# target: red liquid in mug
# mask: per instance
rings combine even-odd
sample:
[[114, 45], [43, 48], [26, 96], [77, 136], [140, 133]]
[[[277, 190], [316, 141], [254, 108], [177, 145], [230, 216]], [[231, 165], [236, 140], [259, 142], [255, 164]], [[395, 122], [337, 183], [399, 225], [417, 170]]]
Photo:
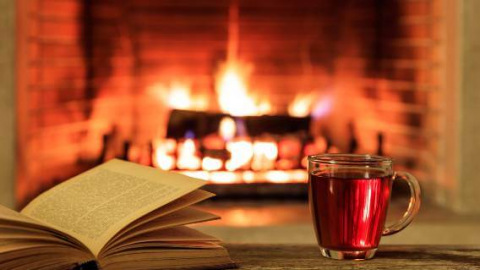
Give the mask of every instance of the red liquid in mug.
[[310, 205], [314, 220], [315, 228], [319, 245], [324, 248], [343, 251], [366, 250], [378, 247], [379, 242], [384, 226], [389, 202], [392, 183], [392, 175], [386, 176], [378, 172], [376, 176], [374, 172], [367, 174], [363, 172], [346, 171], [344, 172], [335, 172], [334, 177], [320, 173], [311, 173], [309, 181]]

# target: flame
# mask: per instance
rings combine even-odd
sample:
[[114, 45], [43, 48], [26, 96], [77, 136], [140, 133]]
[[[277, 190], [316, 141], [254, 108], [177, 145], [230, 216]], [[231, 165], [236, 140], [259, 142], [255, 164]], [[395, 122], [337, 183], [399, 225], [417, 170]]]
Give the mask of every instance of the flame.
[[206, 110], [209, 104], [206, 96], [196, 95], [195, 97], [192, 93], [192, 90], [189, 84], [183, 82], [175, 81], [168, 84], [160, 84], [162, 83], [155, 84], [149, 87], [148, 91], [151, 95], [165, 103], [168, 107], [172, 109], [191, 110]]
[[278, 155], [278, 150], [277, 145], [275, 142], [271, 141], [256, 141], [253, 146], [254, 151], [254, 155], [261, 155], [266, 157], [267, 159], [272, 160], [276, 160], [276, 159]]
[[254, 155], [252, 165], [252, 169], [257, 170], [266, 170], [271, 169], [275, 166], [275, 162], [277, 158], [278, 154], [278, 150], [277, 145], [274, 141], [255, 141], [253, 145], [253, 149]]
[[154, 140], [154, 151], [152, 159], [154, 166], [163, 170], [171, 170], [175, 168], [175, 158], [171, 154], [175, 153], [176, 145], [176, 141], [172, 139], [167, 139], [163, 140]]
[[231, 159], [227, 160], [225, 166], [228, 171], [233, 171], [241, 168], [247, 165], [251, 160], [253, 156], [253, 150], [252, 143], [245, 139], [239, 139], [241, 140], [231, 141], [227, 143], [227, 149], [231, 154]]
[[180, 169], [184, 169], [195, 170], [199, 168], [200, 168], [201, 162], [200, 158], [196, 155], [196, 147], [195, 143], [193, 139], [186, 139], [183, 143], [179, 145], [178, 150], [178, 154], [177, 167]]
[[226, 65], [225, 69], [220, 74], [217, 80], [216, 87], [218, 94], [218, 102], [222, 111], [234, 116], [260, 115], [269, 113], [271, 110], [271, 105], [267, 100], [258, 101], [248, 93], [248, 88], [246, 83], [250, 68], [245, 67], [241, 68], [240, 65], [231, 63]]
[[219, 170], [222, 168], [223, 164], [222, 160], [220, 159], [209, 157], [204, 157], [202, 161], [202, 169], [208, 171], [214, 171]]
[[236, 130], [236, 125], [234, 120], [230, 117], [225, 117], [221, 119], [219, 126], [219, 131], [222, 138], [226, 141], [228, 141], [232, 139], [235, 135], [237, 128]]
[[160, 151], [156, 151], [158, 152], [155, 152], [154, 163], [155, 166], [163, 170], [172, 170], [175, 166], [175, 158], [164, 153]]
[[177, 83], [173, 83], [169, 91], [168, 100], [168, 104], [170, 108], [179, 109], [190, 109], [192, 106], [192, 101], [190, 93], [190, 89], [185, 85], [184, 85]]
[[296, 95], [293, 101], [289, 104], [288, 108], [288, 112], [290, 116], [297, 117], [305, 117], [309, 115], [311, 111], [313, 103], [315, 99], [315, 95], [311, 93], [309, 94], [300, 94]]
[[319, 95], [315, 93], [310, 93], [306, 94], [300, 94], [296, 95], [293, 101], [289, 104], [288, 109], [288, 115], [295, 117], [305, 117], [311, 115], [316, 119], [321, 118], [326, 115], [331, 111], [333, 105], [333, 101], [330, 95], [319, 98]]

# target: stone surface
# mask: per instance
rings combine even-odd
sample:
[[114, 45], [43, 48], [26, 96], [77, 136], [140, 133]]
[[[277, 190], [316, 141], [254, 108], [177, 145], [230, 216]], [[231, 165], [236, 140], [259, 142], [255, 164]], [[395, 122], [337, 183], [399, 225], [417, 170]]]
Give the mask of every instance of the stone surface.
[[475, 247], [469, 246], [388, 246], [380, 247], [374, 259], [365, 261], [341, 261], [324, 258], [320, 255], [317, 247], [313, 245], [226, 245], [233, 260], [240, 266], [240, 269], [270, 269], [272, 270], [289, 269], [293, 270], [298, 269], [306, 270], [307, 269], [425, 269], [480, 269], [480, 246]]

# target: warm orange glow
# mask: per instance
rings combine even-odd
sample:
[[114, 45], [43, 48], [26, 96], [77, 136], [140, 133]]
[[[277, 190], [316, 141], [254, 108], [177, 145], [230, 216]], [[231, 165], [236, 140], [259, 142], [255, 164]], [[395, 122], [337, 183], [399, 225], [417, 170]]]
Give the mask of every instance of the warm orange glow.
[[155, 150], [170, 154], [175, 154], [177, 147], [177, 143], [175, 139], [171, 139], [165, 138], [167, 139], [160, 139], [154, 140], [154, 145]]
[[307, 182], [308, 176], [306, 170], [281, 171], [277, 170], [273, 170], [265, 173], [265, 179], [270, 182], [275, 183], [286, 183], [293, 182], [300, 183]]
[[236, 131], [236, 125], [234, 120], [230, 117], [223, 117], [220, 122], [219, 127], [219, 131], [220, 135], [224, 140], [228, 141], [232, 139], [235, 135]]
[[188, 176], [205, 180], [211, 183], [222, 184], [247, 183], [263, 183], [267, 182], [274, 183], [306, 183], [308, 179], [308, 172], [304, 169], [298, 169], [296, 170], [281, 171], [279, 170], [272, 170], [260, 172], [248, 171], [239, 172], [221, 171], [208, 171], [204, 170], [200, 171], [179, 171], [179, 172]]
[[297, 138], [292, 136], [293, 137], [287, 137], [279, 141], [278, 146], [279, 150], [279, 155], [281, 159], [298, 159], [298, 158], [301, 154], [302, 145], [301, 141]]
[[340, 149], [334, 146], [333, 146], [328, 149], [328, 153], [339, 153], [341, 152]]
[[288, 173], [284, 171], [269, 171], [265, 173], [265, 177], [269, 182], [278, 183], [285, 183], [289, 182], [290, 178]]
[[223, 165], [223, 161], [220, 159], [209, 157], [204, 157], [202, 161], [202, 169], [208, 171], [214, 171], [219, 170], [221, 169]]
[[229, 184], [242, 182], [241, 181], [240, 175], [234, 172], [219, 171], [217, 172], [211, 172], [210, 175], [210, 180], [212, 183], [223, 184]]
[[190, 95], [190, 90], [187, 86], [180, 84], [176, 83], [171, 86], [169, 93], [168, 100], [168, 104], [170, 108], [179, 109], [188, 109], [192, 108], [192, 101]]
[[179, 145], [178, 149], [178, 153], [177, 168], [182, 169], [195, 170], [200, 168], [201, 162], [200, 158], [198, 157], [196, 152], [197, 152], [196, 146], [194, 140], [190, 139], [186, 139], [184, 142]]
[[206, 148], [204, 149], [215, 150], [220, 150], [225, 149], [225, 142], [218, 134], [212, 133], [204, 138], [202, 141], [203, 145]]
[[175, 166], [175, 158], [166, 154], [165, 153], [160, 151], [156, 151], [154, 155], [153, 163], [154, 165], [155, 166], [163, 170], [172, 170]]
[[245, 139], [238, 139], [233, 141], [228, 142], [226, 148], [230, 152], [231, 156], [229, 160], [227, 160], [225, 166], [228, 171], [233, 171], [241, 168], [247, 166], [250, 162], [253, 156], [253, 150], [252, 143]]
[[190, 85], [186, 83], [178, 82], [173, 82], [169, 84], [163, 84], [159, 83], [151, 86], [148, 90], [151, 95], [165, 103], [168, 107], [172, 109], [195, 110], [206, 110], [209, 104], [206, 96], [202, 96], [198, 95], [194, 96], [191, 89]]
[[251, 68], [245, 65], [241, 66], [236, 63], [227, 63], [223, 71], [219, 74], [216, 85], [216, 88], [218, 96], [218, 102], [221, 109], [224, 112], [234, 116], [260, 115], [269, 113], [271, 109], [271, 104], [267, 101], [263, 100], [259, 101], [249, 93], [247, 85], [248, 76], [250, 72]]
[[290, 116], [297, 117], [305, 117], [309, 115], [311, 111], [313, 103], [315, 100], [315, 95], [313, 94], [298, 94], [294, 99], [289, 105], [288, 108], [288, 112]]
[[276, 142], [272, 141], [255, 141], [253, 145], [253, 150], [254, 154], [253, 158], [252, 167], [253, 170], [266, 170], [273, 169], [278, 155], [278, 150]]
[[291, 179], [293, 182], [304, 183], [308, 182], [308, 174], [306, 170], [298, 169], [299, 170], [295, 170], [291, 172], [290, 171]]
[[256, 181], [254, 180], [258, 180], [255, 177], [255, 173], [251, 171], [244, 171], [242, 175], [242, 179], [247, 183], [252, 183]]
[[166, 139], [162, 140], [155, 140], [153, 145], [154, 149], [152, 157], [152, 161], [154, 166], [163, 170], [171, 170], [175, 168], [175, 158], [171, 154], [175, 153], [176, 145], [176, 141], [172, 139]]

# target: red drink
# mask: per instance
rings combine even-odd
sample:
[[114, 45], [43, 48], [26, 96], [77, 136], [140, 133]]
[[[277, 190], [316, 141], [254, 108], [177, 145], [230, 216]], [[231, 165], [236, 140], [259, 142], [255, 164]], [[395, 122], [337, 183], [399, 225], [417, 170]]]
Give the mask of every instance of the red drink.
[[392, 183], [392, 176], [381, 171], [369, 170], [356, 171], [352, 169], [336, 170], [333, 176], [325, 172], [320, 173], [313, 171], [309, 177], [310, 206], [312, 212], [317, 239], [320, 246], [327, 249], [342, 251], [353, 251], [368, 250], [377, 248], [383, 231], [389, 202]]

